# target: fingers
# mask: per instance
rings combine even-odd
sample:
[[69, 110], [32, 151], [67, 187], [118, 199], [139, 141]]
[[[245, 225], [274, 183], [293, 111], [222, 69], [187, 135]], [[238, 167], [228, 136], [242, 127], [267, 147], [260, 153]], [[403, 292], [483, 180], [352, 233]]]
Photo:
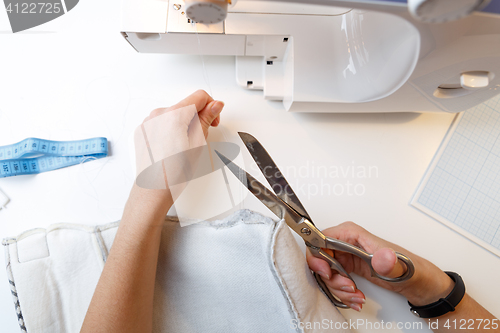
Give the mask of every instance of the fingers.
[[206, 105], [206, 107], [199, 111], [198, 115], [205, 137], [208, 135], [208, 130], [210, 126], [217, 126], [220, 120], [220, 113], [224, 107], [224, 103], [220, 101], [213, 101]]
[[[333, 295], [335, 295], [338, 299], [351, 308], [357, 311], [361, 311], [363, 305], [366, 301], [366, 298], [362, 291], [358, 289], [354, 292], [346, 292], [339, 290], [334, 289], [329, 286], [329, 288]], [[323, 280], [328, 286], [328, 282], [324, 279]], [[333, 276], [340, 276], [338, 273]]]
[[[202, 90], [198, 90], [178, 103], [168, 108], [160, 108], [153, 110], [149, 116], [143, 121], [146, 122], [167, 112], [176, 110], [194, 104], [203, 130], [203, 133], [207, 138], [209, 126], [217, 127], [220, 122], [220, 113], [224, 107], [224, 103], [220, 101], [215, 101], [209, 94]], [[185, 123], [189, 123], [190, 118], [183, 122]], [[184, 117], [190, 117], [187, 113]]]
[[356, 287], [353, 281], [337, 273], [334, 273], [332, 277], [330, 279], [326, 280], [325, 281], [330, 288], [336, 290], [340, 292], [352, 293], [356, 292]]
[[219, 114], [216, 119], [212, 122], [211, 126], [216, 127], [220, 124], [220, 114]]
[[310, 252], [308, 248], [306, 251], [306, 256], [307, 262], [311, 270], [323, 277], [328, 286], [334, 289], [347, 292], [354, 292], [356, 289], [354, 282], [348, 278], [342, 276], [333, 271], [332, 270], [327, 262], [319, 258], [314, 257]]
[[203, 90], [198, 90], [170, 108], [170, 109], [174, 110], [180, 108], [194, 104], [195, 105], [198, 112], [202, 111], [210, 102], [214, 101], [212, 97], [206, 92]]
[[328, 263], [325, 261], [319, 258], [314, 257], [310, 252], [309, 249], [306, 249], [306, 259], [309, 266], [311, 270], [315, 272], [321, 276], [326, 279], [330, 279], [332, 275], [332, 271]]
[[355, 288], [354, 283], [349, 279], [336, 273], [334, 273], [332, 277], [329, 279], [322, 278], [322, 279], [328, 287], [333, 295], [335, 296], [345, 304], [357, 311], [360, 311], [362, 307], [366, 300], [364, 293], [360, 290]]
[[405, 271], [404, 264], [400, 262], [397, 258], [396, 254], [393, 249], [387, 248], [383, 248], [376, 251], [373, 255], [371, 263], [375, 271], [379, 274], [387, 277], [394, 278], [402, 276]]
[[322, 231], [324, 235], [347, 242], [353, 244], [359, 244], [359, 238], [365, 236], [369, 233], [365, 229], [351, 221], [347, 221], [349, 222], [344, 222], [334, 227], [328, 228]]
[[[306, 249], [306, 258], [310, 269], [319, 274], [332, 293], [334, 295], [339, 298], [342, 302], [357, 311], [361, 310], [362, 306], [365, 302], [365, 295], [359, 290], [357, 290], [353, 281], [333, 271], [332, 270], [326, 261], [315, 257], [310, 253], [309, 249]], [[332, 251], [331, 255], [333, 255]]]
[[197, 111], [199, 112], [206, 108], [208, 104], [214, 101], [212, 97], [207, 93], [203, 90], [198, 90], [173, 106], [166, 108], [158, 108], [152, 111], [149, 116], [145, 118], [143, 122], [145, 122], [151, 119], [159, 116], [166, 112], [174, 110], [191, 105], [195, 105]]

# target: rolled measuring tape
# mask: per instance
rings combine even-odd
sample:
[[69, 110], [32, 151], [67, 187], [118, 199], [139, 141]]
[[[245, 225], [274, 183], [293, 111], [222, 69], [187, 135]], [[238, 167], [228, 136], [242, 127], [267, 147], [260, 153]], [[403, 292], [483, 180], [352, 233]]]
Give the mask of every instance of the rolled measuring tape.
[[108, 142], [106, 138], [102, 137], [74, 141], [54, 141], [35, 138], [28, 138], [15, 144], [4, 146], [0, 146], [0, 178], [13, 176], [35, 174], [58, 169], [102, 158], [108, 156]]

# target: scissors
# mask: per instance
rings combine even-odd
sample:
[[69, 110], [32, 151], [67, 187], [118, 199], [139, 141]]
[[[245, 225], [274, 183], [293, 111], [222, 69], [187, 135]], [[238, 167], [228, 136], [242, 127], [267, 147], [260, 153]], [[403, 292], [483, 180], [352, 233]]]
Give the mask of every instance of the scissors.
[[[385, 281], [392, 282], [399, 282], [407, 280], [414, 274], [414, 266], [411, 260], [403, 254], [396, 252], [396, 257], [406, 265], [406, 271], [401, 276], [394, 278], [379, 275], [373, 268], [371, 261], [373, 255], [354, 245], [326, 236], [317, 228], [294, 192], [268, 153], [258, 140], [248, 133], [238, 132], [239, 135], [259, 168], [271, 186], [273, 193], [253, 177], [219, 152], [215, 151], [219, 157], [228, 168], [242, 183], [255, 196], [279, 218], [284, 220], [290, 228], [303, 238], [312, 255], [326, 261], [334, 271], [356, 283], [335, 258], [328, 254], [324, 249], [336, 250], [349, 253], [359, 257], [367, 263], [371, 271], [371, 275]], [[342, 308], [350, 308], [333, 295], [319, 275], [314, 273], [315, 278], [321, 290], [335, 306]]]

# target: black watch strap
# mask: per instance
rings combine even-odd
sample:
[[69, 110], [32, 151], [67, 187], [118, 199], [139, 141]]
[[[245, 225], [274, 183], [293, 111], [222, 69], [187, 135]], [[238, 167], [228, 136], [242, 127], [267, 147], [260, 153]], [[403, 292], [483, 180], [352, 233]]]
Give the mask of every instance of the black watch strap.
[[460, 275], [456, 273], [452, 272], [444, 272], [456, 283], [453, 289], [447, 297], [442, 298], [435, 302], [427, 305], [421, 306], [415, 306], [408, 302], [410, 306], [410, 311], [415, 315], [421, 318], [432, 318], [440, 316], [455, 310], [455, 308], [460, 302], [465, 294], [465, 285]]

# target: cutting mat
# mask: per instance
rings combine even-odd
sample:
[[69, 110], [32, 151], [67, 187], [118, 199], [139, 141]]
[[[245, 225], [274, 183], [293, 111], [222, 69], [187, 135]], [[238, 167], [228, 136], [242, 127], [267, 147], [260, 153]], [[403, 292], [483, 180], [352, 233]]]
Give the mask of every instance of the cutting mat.
[[485, 248], [500, 257], [500, 94], [494, 98], [482, 104], [463, 112], [457, 116], [420, 185], [412, 201], [412, 205]]

